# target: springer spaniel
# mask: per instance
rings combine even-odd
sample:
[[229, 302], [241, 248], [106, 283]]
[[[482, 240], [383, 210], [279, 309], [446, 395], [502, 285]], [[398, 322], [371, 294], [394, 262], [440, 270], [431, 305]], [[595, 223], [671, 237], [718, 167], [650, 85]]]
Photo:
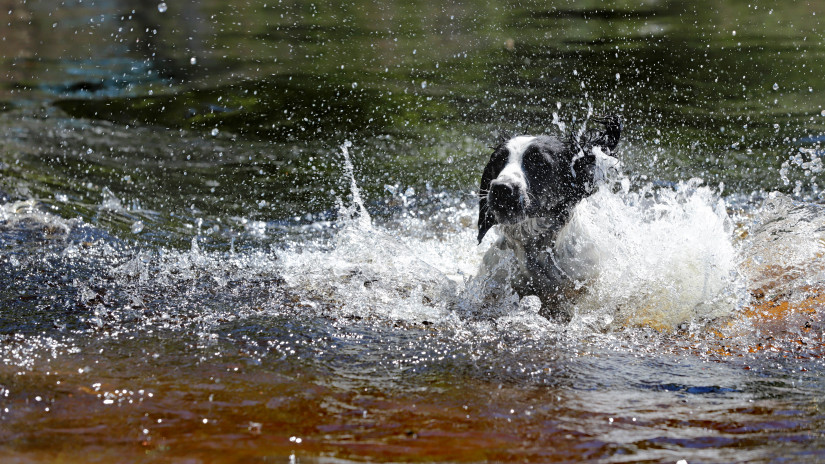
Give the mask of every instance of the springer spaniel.
[[[513, 250], [517, 264], [517, 271], [509, 283], [519, 296], [536, 295], [542, 300], [541, 315], [553, 317], [569, 316], [558, 305], [570, 290], [570, 283], [556, 259], [554, 250], [557, 234], [567, 222], [575, 206], [594, 191], [599, 176], [603, 176], [606, 163], [618, 164], [615, 154], [622, 128], [620, 116], [613, 115], [594, 119], [604, 129], [591, 129], [579, 134], [571, 134], [564, 138], [550, 135], [512, 137], [496, 146], [482, 176], [479, 194], [480, 198], [478, 226], [478, 238], [479, 244], [491, 228], [497, 224], [501, 237], [493, 247], [502, 250]], [[492, 249], [485, 257], [484, 264], [488, 271], [496, 265], [498, 259]]]

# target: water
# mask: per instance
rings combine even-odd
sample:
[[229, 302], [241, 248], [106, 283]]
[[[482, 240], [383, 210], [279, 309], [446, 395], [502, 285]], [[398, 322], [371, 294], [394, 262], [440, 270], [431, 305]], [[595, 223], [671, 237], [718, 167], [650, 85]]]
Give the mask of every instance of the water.
[[[136, 6], [119, 2], [0, 2], [0, 268], [0, 454], [5, 462], [177, 461], [548, 461], [665, 462], [820, 461], [825, 457], [825, 367], [822, 362], [825, 213], [821, 203], [821, 143], [825, 134], [822, 7], [806, 4], [654, 2], [606, 8], [589, 2], [438, 4], [163, 2]], [[507, 283], [513, 260], [504, 252], [492, 273], [478, 273], [496, 231], [476, 245], [477, 181], [498, 135], [582, 130], [589, 114], [619, 111], [627, 123], [621, 147], [622, 168], [576, 209], [555, 247], [576, 287], [569, 324], [539, 317], [536, 298], [518, 299]]]

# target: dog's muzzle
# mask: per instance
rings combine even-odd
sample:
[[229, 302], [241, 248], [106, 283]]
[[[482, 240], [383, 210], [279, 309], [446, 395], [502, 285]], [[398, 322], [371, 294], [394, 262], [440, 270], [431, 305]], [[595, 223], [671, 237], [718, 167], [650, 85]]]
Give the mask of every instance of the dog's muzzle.
[[488, 204], [497, 221], [501, 223], [514, 223], [519, 221], [524, 217], [525, 207], [525, 196], [518, 185], [514, 183], [494, 181], [491, 185], [488, 195]]

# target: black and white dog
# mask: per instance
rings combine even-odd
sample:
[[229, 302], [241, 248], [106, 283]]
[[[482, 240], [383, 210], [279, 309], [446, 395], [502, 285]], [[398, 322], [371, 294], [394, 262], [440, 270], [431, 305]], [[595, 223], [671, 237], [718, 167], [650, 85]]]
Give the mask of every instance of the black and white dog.
[[[564, 296], [568, 282], [555, 256], [554, 247], [557, 235], [567, 222], [575, 206], [594, 191], [597, 178], [603, 174], [605, 160], [619, 164], [614, 157], [622, 129], [621, 118], [614, 115], [595, 119], [604, 129], [591, 129], [579, 135], [571, 134], [565, 138], [554, 136], [516, 136], [497, 145], [482, 175], [479, 197], [478, 243], [494, 225], [498, 225], [501, 237], [493, 247], [503, 250], [511, 249], [515, 256], [518, 269], [510, 284], [519, 296], [536, 295], [542, 300], [542, 316], [566, 316], [557, 307]], [[495, 265], [487, 256], [484, 263], [488, 270]]]

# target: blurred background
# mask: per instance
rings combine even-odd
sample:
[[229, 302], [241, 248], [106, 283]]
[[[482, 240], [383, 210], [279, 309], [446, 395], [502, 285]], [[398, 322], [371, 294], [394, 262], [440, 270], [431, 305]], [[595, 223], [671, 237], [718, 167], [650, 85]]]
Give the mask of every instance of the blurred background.
[[589, 113], [618, 112], [627, 120], [624, 160], [633, 176], [668, 182], [699, 176], [711, 185], [725, 184], [727, 192], [745, 195], [777, 189], [818, 198], [818, 180], [799, 169], [780, 174], [781, 165], [804, 148], [817, 149], [822, 138], [825, 85], [821, 20], [825, 7], [814, 2], [726, 2], [624, 1], [606, 2], [389, 2], [189, 1], [132, 3], [112, 1], [3, 1], [0, 58], [0, 97], [4, 188], [9, 195], [29, 192], [73, 215], [111, 193], [125, 202], [139, 201], [144, 209], [172, 212], [214, 223], [217, 210], [268, 221], [329, 211], [341, 161], [331, 154], [346, 139], [353, 141], [359, 179], [374, 200], [385, 193], [384, 186], [467, 193], [475, 189], [479, 168], [498, 132], [542, 133], [579, 128]]

